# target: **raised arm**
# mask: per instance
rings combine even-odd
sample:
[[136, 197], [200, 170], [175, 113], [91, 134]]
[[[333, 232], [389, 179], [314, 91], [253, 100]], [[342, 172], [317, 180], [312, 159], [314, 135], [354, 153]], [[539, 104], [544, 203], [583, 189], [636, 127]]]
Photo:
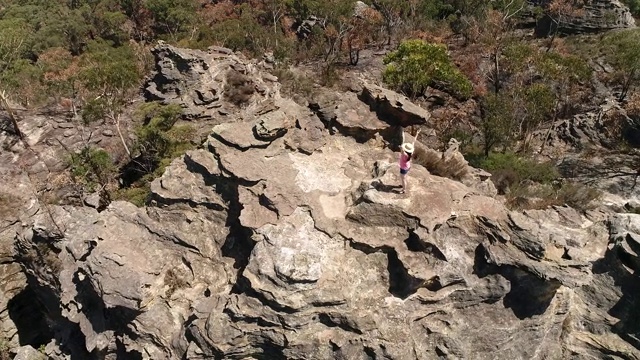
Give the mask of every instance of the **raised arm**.
[[416, 134], [414, 138], [413, 144], [415, 147], [415, 141], [416, 143], [419, 134], [421, 130], [422, 129], [419, 129]]

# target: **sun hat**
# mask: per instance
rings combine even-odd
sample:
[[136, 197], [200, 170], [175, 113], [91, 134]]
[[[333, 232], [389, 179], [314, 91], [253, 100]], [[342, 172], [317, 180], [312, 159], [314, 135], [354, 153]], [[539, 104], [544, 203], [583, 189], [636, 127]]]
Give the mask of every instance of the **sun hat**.
[[413, 153], [414, 149], [414, 148], [413, 144], [409, 143], [405, 143], [401, 145], [402, 149], [405, 153]]

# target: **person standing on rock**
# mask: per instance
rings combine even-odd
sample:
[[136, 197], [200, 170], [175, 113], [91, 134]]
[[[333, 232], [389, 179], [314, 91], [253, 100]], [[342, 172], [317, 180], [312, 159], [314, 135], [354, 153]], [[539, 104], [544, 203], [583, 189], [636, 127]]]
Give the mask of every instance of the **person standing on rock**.
[[404, 194], [407, 190], [407, 176], [409, 171], [411, 167], [411, 161], [415, 146], [415, 142], [420, 131], [419, 129], [414, 138], [413, 143], [405, 142], [404, 130], [402, 133], [402, 144], [400, 148], [401, 151], [399, 159], [400, 174], [402, 185], [402, 189], [399, 193]]

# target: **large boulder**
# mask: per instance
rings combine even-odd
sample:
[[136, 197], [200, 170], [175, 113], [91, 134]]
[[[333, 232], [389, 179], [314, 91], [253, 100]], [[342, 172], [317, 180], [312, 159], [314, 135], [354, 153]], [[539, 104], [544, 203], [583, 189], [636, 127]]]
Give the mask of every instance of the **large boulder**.
[[375, 111], [379, 117], [383, 119], [387, 122], [392, 125], [408, 126], [413, 125], [422, 125], [427, 124], [431, 116], [428, 111], [410, 101], [407, 97], [392, 91], [370, 83], [364, 83], [361, 95], [362, 100], [370, 106], [371, 110]]
[[227, 115], [236, 111], [238, 107], [255, 109], [265, 101], [274, 97], [279, 85], [273, 76], [263, 71], [256, 61], [248, 60], [239, 54], [234, 54], [229, 48], [211, 47], [205, 51], [176, 48], [163, 42], [151, 49], [156, 61], [155, 72], [146, 85], [144, 94], [147, 100], [160, 101], [165, 104], [179, 104], [183, 109], [183, 113], [187, 119], [209, 119], [226, 121]]
[[383, 120], [374, 112], [372, 112], [369, 106], [361, 101], [356, 94], [352, 92], [342, 93], [332, 92], [323, 92], [315, 98], [310, 104], [311, 107], [326, 126], [333, 131], [337, 131], [344, 135], [351, 136], [361, 141], [366, 141], [380, 134], [388, 135], [393, 130], [390, 123]]

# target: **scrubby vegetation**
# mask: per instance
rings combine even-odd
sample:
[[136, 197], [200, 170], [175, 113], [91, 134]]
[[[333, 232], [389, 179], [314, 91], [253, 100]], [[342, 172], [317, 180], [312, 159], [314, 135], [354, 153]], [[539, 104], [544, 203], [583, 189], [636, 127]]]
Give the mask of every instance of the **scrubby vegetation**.
[[585, 185], [569, 182], [562, 179], [555, 165], [548, 162], [539, 162], [511, 153], [491, 153], [488, 157], [480, 156], [468, 156], [471, 164], [489, 171], [492, 175], [492, 179], [498, 190], [499, 194], [506, 195], [507, 206], [516, 209], [542, 209], [552, 206], [561, 206], [568, 205], [580, 210], [590, 209], [601, 196], [600, 192]]
[[139, 206], [144, 205], [148, 198], [151, 181], [162, 174], [173, 159], [182, 155], [187, 151], [194, 148], [201, 142], [194, 128], [188, 124], [176, 125], [182, 114], [181, 108], [176, 105], [164, 106], [154, 102], [149, 102], [141, 105], [134, 114], [140, 124], [135, 131], [137, 139], [131, 151], [130, 161], [119, 170], [109, 153], [102, 149], [88, 146], [71, 155], [69, 161], [71, 176], [84, 192], [100, 191], [111, 200], [127, 200]]
[[294, 72], [286, 68], [278, 68], [274, 70], [274, 75], [277, 76], [281, 86], [281, 92], [284, 96], [293, 97], [297, 95], [302, 96], [310, 100], [315, 91], [313, 80], [306, 76], [294, 73]]
[[235, 70], [230, 70], [227, 74], [226, 78], [227, 82], [224, 91], [229, 100], [237, 106], [247, 103], [255, 92], [255, 86], [252, 80], [246, 76]]
[[135, 115], [142, 124], [136, 129], [137, 141], [134, 147], [132, 160], [124, 167], [121, 174], [123, 187], [114, 192], [115, 199], [125, 199], [137, 205], [143, 205], [148, 198], [150, 182], [160, 176], [172, 160], [182, 155], [187, 151], [198, 146], [201, 142], [194, 128], [187, 124], [176, 125], [182, 114], [182, 109], [176, 105], [163, 105], [153, 102], [142, 104], [137, 110]]
[[[143, 204], [152, 178], [159, 175], [167, 164], [199, 141], [190, 125], [177, 125], [181, 109], [153, 104], [143, 106], [131, 120], [125, 112], [153, 64], [149, 48], [160, 39], [179, 46], [203, 49], [213, 45], [225, 46], [254, 58], [270, 57], [285, 96], [312, 99], [319, 85], [330, 86], [341, 83], [342, 73], [361, 66], [363, 51], [387, 50], [382, 77], [385, 85], [407, 94], [417, 102], [434, 101], [431, 106], [453, 120], [440, 135], [443, 144], [453, 135], [484, 159], [477, 165], [492, 171], [501, 191], [516, 194], [522, 182], [553, 186], [552, 167], [525, 160], [541, 148], [532, 149], [533, 134], [550, 129], [553, 123], [585, 111], [594, 93], [594, 79], [613, 89], [628, 117], [609, 112], [603, 116], [613, 147], [637, 146], [640, 109], [636, 87], [640, 74], [640, 32], [635, 29], [582, 38], [560, 38], [553, 26], [545, 39], [532, 39], [529, 31], [521, 31], [524, 17], [548, 17], [558, 26], [583, 10], [578, 1], [554, 0], [544, 7], [530, 7], [522, 0], [509, 1], [467, 0], [409, 0], [372, 0], [356, 9], [353, 1], [337, 0], [219, 0], [78, 0], [74, 1], [0, 0], [0, 107], [11, 111], [11, 105], [68, 112], [87, 124], [104, 121], [116, 127], [122, 146], [122, 154], [88, 145], [68, 159], [74, 180], [87, 191], [104, 190], [113, 198], [125, 198]], [[256, 89], [251, 79], [234, 70], [227, 73], [227, 100], [241, 107], [250, 102]], [[465, 176], [459, 164], [446, 164], [434, 153], [417, 154], [417, 159], [434, 173], [454, 178]], [[21, 136], [17, 119], [9, 112], [8, 129]], [[593, 73], [594, 63], [606, 62], [607, 72]], [[640, 7], [632, 0], [625, 0], [636, 16]], [[291, 71], [290, 66], [304, 65], [305, 72]], [[304, 74], [315, 70], [314, 77]]]
[[97, 190], [97, 187], [105, 188], [113, 179], [116, 169], [109, 153], [102, 149], [87, 146], [78, 152], [70, 156], [69, 162], [71, 174], [75, 180], [85, 187], [87, 191], [92, 192]]

